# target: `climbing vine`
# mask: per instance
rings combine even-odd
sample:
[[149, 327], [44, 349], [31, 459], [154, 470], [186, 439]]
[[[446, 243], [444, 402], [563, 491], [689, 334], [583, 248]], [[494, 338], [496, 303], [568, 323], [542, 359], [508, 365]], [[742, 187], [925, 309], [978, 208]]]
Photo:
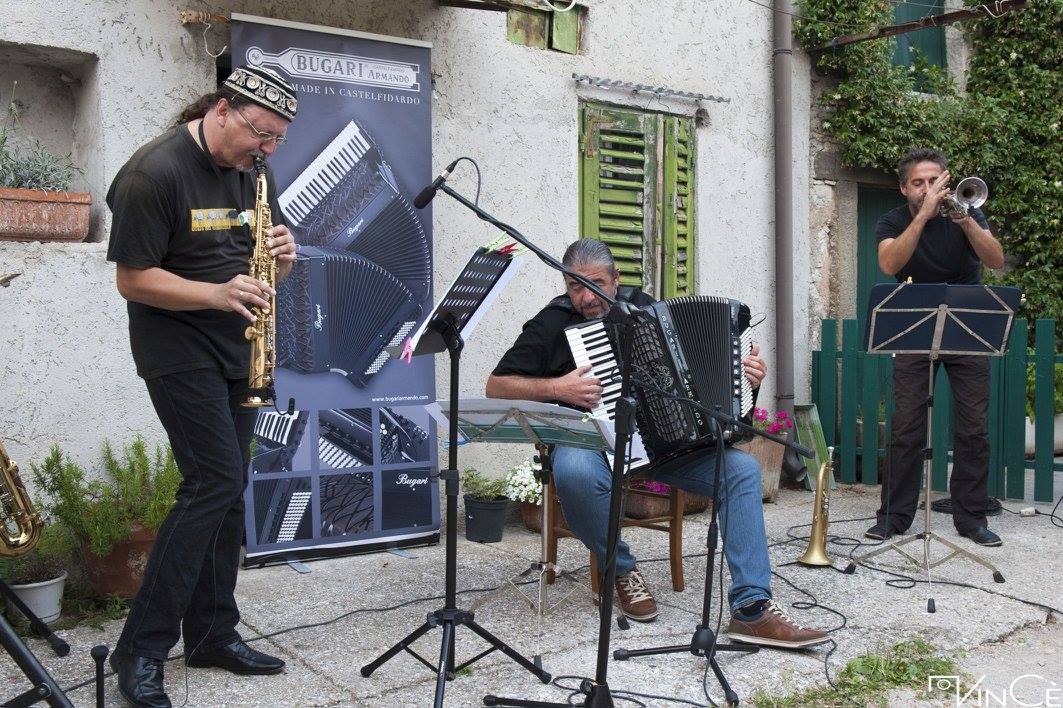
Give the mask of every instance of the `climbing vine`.
[[[895, 39], [883, 38], [820, 52], [816, 58], [818, 70], [838, 77], [837, 86], [821, 97], [827, 110], [822, 129], [840, 144], [845, 165], [893, 170], [900, 155], [912, 146], [936, 147], [949, 156], [952, 176], [980, 175], [988, 183], [991, 195], [984, 209], [994, 226], [1007, 254], [1007, 267], [998, 282], [1021, 287], [1026, 297], [1025, 314], [1029, 319], [1048, 317], [1063, 320], [1063, 150], [1059, 125], [1063, 119], [1063, 40], [1063, 0], [1030, 0], [1024, 10], [964, 24], [973, 46], [965, 92], [960, 93], [946, 72], [917, 56], [909, 68], [892, 64]], [[889, 0], [800, 0], [795, 33], [804, 47], [827, 44], [834, 37], [892, 24], [894, 3]]]

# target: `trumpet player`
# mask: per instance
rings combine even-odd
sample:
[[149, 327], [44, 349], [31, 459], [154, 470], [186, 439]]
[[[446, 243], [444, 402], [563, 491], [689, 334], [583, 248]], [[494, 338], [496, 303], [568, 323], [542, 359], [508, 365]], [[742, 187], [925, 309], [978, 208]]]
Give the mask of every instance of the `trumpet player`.
[[[976, 203], [967, 209], [957, 208], [958, 197], [950, 191], [946, 156], [933, 149], [911, 149], [898, 163], [899, 187], [907, 202], [881, 216], [876, 225], [880, 270], [902, 282], [964, 284], [981, 284], [982, 265], [995, 270], [1004, 266], [1004, 252]], [[938, 360], [945, 367], [954, 396], [953, 467], [950, 482], [954, 525], [959, 534], [985, 546], [1001, 546], [1001, 539], [987, 527], [989, 362], [984, 356], [941, 355]], [[922, 466], [922, 450], [926, 444], [926, 391], [930, 362], [926, 356], [897, 354], [894, 359], [893, 383], [895, 410], [876, 524], [864, 535], [881, 541], [908, 530], [916, 512]]]
[[[270, 156], [283, 141], [298, 104], [292, 84], [268, 68], [237, 66], [220, 88], [186, 107], [170, 130], [137, 150], [116, 176], [106, 198], [113, 215], [107, 258], [117, 264], [117, 290], [127, 301], [132, 356], [173, 450], [182, 478], [174, 506], [158, 531], [141, 586], [111, 658], [121, 695], [133, 706], [169, 707], [163, 680], [163, 661], [183, 633], [186, 661], [190, 666], [219, 667], [240, 674], [280, 673], [285, 662], [247, 646], [236, 631], [239, 614], [234, 596], [244, 518], [243, 498], [255, 410], [239, 405], [248, 395], [249, 346], [244, 333], [255, 308], [267, 308], [272, 286], [248, 276], [252, 234], [241, 215], [255, 206], [254, 158]], [[267, 175], [274, 226], [268, 233], [270, 253], [277, 259], [277, 278], [283, 278], [293, 266], [296, 248], [276, 201], [275, 182]]]

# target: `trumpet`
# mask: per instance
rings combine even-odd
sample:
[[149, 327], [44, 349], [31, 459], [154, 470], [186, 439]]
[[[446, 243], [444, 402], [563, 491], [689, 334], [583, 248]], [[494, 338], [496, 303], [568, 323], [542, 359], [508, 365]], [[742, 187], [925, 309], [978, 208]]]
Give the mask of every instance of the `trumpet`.
[[816, 476], [816, 487], [810, 537], [806, 552], [796, 559], [799, 564], [810, 566], [832, 566], [832, 560], [827, 553], [826, 547], [827, 533], [829, 522], [829, 494], [832, 477], [832, 467], [833, 447], [828, 447], [828, 458], [821, 465]]
[[980, 177], [972, 176], [963, 179], [958, 183], [953, 193], [945, 197], [939, 205], [939, 214], [944, 217], [966, 215], [970, 209], [979, 207], [984, 204], [988, 196], [988, 187]]

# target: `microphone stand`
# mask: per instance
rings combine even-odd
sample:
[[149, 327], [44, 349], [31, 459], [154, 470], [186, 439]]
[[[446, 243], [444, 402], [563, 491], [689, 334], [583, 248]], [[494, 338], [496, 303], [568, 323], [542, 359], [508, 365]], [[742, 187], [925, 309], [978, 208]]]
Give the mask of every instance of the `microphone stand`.
[[[573, 278], [610, 305], [608, 320], [617, 327], [621, 377], [621, 396], [616, 402], [614, 455], [608, 526], [606, 572], [601, 585], [600, 618], [595, 680], [586, 680], [580, 688], [587, 696], [583, 705], [598, 708], [610, 708], [614, 705], [607, 681], [613, 598], [616, 572], [616, 557], [624, 497], [622, 482], [626, 465], [627, 449], [633, 427], [635, 401], [631, 394], [631, 359], [628, 355], [634, 318], [638, 310], [627, 303], [619, 302], [591, 281], [561, 263], [531, 242], [513, 227], [500, 221], [444, 183], [438, 188], [472, 211], [482, 220], [498, 228], [526, 247], [547, 265]], [[569, 706], [569, 703], [533, 701], [487, 695], [482, 699], [485, 706]]]

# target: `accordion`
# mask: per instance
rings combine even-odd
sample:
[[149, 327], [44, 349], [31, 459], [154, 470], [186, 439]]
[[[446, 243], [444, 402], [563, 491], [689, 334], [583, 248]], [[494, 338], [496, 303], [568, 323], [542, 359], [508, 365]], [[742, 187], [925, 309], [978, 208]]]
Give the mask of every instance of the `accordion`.
[[256, 474], [262, 474], [291, 471], [293, 459], [305, 430], [308, 414], [304, 411], [297, 411], [290, 415], [283, 413], [261, 410], [258, 414], [253, 430], [253, 441], [252, 468]]
[[299, 244], [352, 252], [378, 265], [401, 282], [418, 302], [428, 293], [431, 276], [431, 249], [426, 233], [413, 207], [399, 190], [393, 172], [369, 137], [355, 122], [351, 120], [283, 192], [278, 201]]
[[428, 432], [412, 421], [398, 413], [387, 408], [380, 408], [380, 440], [382, 464], [394, 464], [412, 462], [427, 462], [430, 458], [429, 439]]
[[373, 464], [371, 408], [323, 410], [319, 412], [319, 438], [318, 442], [319, 456], [322, 465], [335, 469], [371, 465]]
[[[639, 308], [640, 315], [633, 320], [631, 344], [632, 380], [637, 399], [636, 422], [648, 455], [656, 463], [670, 456], [716, 444], [715, 428], [711, 417], [682, 399], [689, 399], [749, 423], [753, 404], [752, 388], [743, 373], [742, 359], [751, 349], [750, 313], [747, 306], [735, 300], [719, 297], [691, 296], [667, 300]], [[611, 399], [597, 416], [612, 419], [616, 400], [619, 396], [620, 374], [612, 338], [602, 336], [602, 320], [578, 324], [566, 330], [577, 366], [590, 364]], [[726, 442], [736, 442], [741, 436], [734, 426], [723, 425], [723, 435]], [[583, 345], [573, 344], [574, 338]]]
[[421, 312], [419, 301], [398, 278], [377, 264], [353, 253], [308, 247], [301, 249], [289, 276], [278, 287], [277, 364], [304, 374], [331, 371], [345, 375], [354, 385], [363, 389], [388, 360], [387, 347], [399, 345], [414, 327]]

